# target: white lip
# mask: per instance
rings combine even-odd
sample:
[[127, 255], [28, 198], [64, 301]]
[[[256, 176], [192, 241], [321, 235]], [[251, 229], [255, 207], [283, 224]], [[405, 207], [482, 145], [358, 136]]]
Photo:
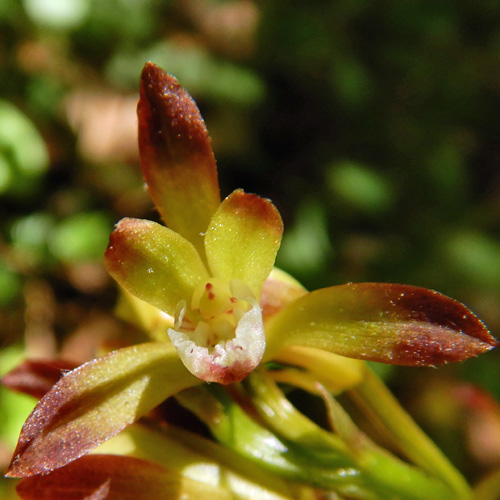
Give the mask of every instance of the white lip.
[[222, 340], [210, 349], [206, 346], [197, 344], [190, 333], [180, 330], [186, 307], [186, 303], [178, 304], [178, 314], [175, 324], [175, 329], [169, 327], [168, 334], [183, 363], [192, 374], [203, 380], [211, 382], [222, 382], [220, 373], [224, 373], [224, 379], [228, 378], [228, 374], [233, 366], [241, 375], [240, 381], [258, 366], [264, 355], [266, 343], [261, 309], [255, 297], [248, 298], [247, 289], [240, 286], [231, 286], [232, 290], [236, 298], [247, 301], [252, 307], [243, 314], [235, 328], [234, 338], [227, 340]]

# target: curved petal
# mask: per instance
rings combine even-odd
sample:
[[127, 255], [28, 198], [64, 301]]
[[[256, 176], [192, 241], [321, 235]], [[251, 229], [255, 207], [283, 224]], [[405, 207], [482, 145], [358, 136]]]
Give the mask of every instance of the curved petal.
[[95, 454], [84, 457], [48, 475], [24, 478], [16, 488], [21, 500], [55, 499], [60, 500], [116, 499], [127, 500], [157, 500], [175, 498], [203, 498], [209, 500], [229, 499], [233, 498], [227, 489], [196, 481], [183, 476], [178, 472], [159, 464], [142, 459], [124, 456]]
[[111, 276], [130, 293], [173, 316], [177, 305], [182, 300], [190, 300], [196, 286], [203, 280], [208, 278], [208, 273], [197, 252], [191, 243], [175, 232], [159, 224], [145, 220], [125, 218], [120, 221], [111, 235], [109, 244], [105, 254], [105, 263]]
[[142, 171], [152, 198], [167, 225], [193, 243], [201, 253], [203, 247], [203, 236], [210, 219], [220, 202], [216, 164], [211, 147], [210, 139], [203, 120], [194, 101], [173, 76], [169, 75], [149, 61], [144, 67], [141, 77], [141, 90], [138, 108], [139, 128], [139, 147]]
[[[136, 326], [146, 334], [150, 341], [167, 341], [166, 330], [174, 325], [174, 318], [166, 313], [133, 295], [123, 288], [120, 288], [120, 292], [117, 303], [115, 307], [115, 312], [117, 316], [127, 322]], [[142, 339], [132, 343], [141, 343], [145, 341], [143, 336]]]
[[24, 477], [40, 474], [46, 474], [84, 455], [120, 431], [156, 406], [172, 394], [200, 383], [199, 379], [192, 376], [183, 366], [175, 350], [170, 344], [157, 342], [138, 345], [121, 349], [87, 363], [68, 373], [41, 399], [24, 425], [7, 476], [12, 477]]
[[264, 284], [260, 297], [260, 303], [262, 310], [264, 321], [278, 312], [295, 299], [307, 294], [307, 290], [297, 281], [287, 273], [278, 268], [274, 267]]
[[212, 218], [205, 237], [205, 246], [208, 262], [213, 275], [228, 280], [239, 280], [248, 285], [254, 294], [258, 298], [265, 280], [272, 270], [283, 232], [283, 225], [280, 214], [270, 201], [253, 194], [248, 194], [240, 190], [236, 190], [223, 201]]
[[0, 383], [12, 390], [27, 394], [39, 399], [50, 390], [53, 385], [67, 372], [76, 368], [79, 364], [62, 359], [54, 359], [40, 360], [29, 359], [24, 361], [18, 366], [6, 374], [0, 379]]
[[462, 304], [434, 291], [412, 286], [372, 283], [360, 283], [332, 287], [312, 292], [296, 300], [268, 321], [266, 325], [267, 348], [265, 359], [270, 359], [286, 346], [295, 345], [314, 347], [350, 357], [388, 363], [414, 366], [425, 365], [431, 366], [460, 361], [479, 354], [497, 345], [497, 341], [491, 336], [482, 322]]

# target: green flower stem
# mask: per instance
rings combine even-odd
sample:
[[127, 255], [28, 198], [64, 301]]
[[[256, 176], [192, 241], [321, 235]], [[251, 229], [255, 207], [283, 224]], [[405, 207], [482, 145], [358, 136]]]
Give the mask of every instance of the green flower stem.
[[[262, 421], [272, 432], [302, 447], [310, 453], [317, 455], [320, 461], [331, 454], [334, 449], [337, 456], [343, 457], [344, 463], [348, 456], [351, 461], [350, 466], [355, 466], [355, 461], [351, 458], [352, 452], [347, 441], [338, 435], [325, 431], [294, 407], [288, 400], [280, 389], [265, 370], [255, 370], [243, 383], [250, 397], [249, 403], [257, 410]], [[354, 440], [358, 437], [358, 432]]]
[[379, 447], [360, 431], [342, 407], [329, 395], [331, 415], [337, 435], [322, 429], [291, 405], [279, 388], [264, 371], [256, 371], [243, 383], [248, 389], [253, 403], [267, 427], [271, 428], [279, 437], [287, 439], [303, 448], [303, 453], [316, 459], [321, 467], [332, 467], [327, 450], [333, 448], [340, 451], [351, 460], [355, 469], [359, 471], [370, 491], [377, 493], [377, 498], [383, 499], [428, 500], [455, 500], [455, 493], [438, 479], [414, 467], [408, 465]]
[[[214, 486], [224, 484], [238, 500], [253, 500], [259, 494], [270, 500], [296, 499], [295, 492], [286, 481], [264, 469], [254, 462], [213, 441], [172, 425], [165, 427], [158, 427], [153, 422], [145, 420], [140, 424], [134, 424], [99, 447], [96, 451], [102, 454], [127, 455], [161, 464], [182, 477], [187, 477], [200, 482], [207, 482]], [[307, 489], [300, 493], [307, 494]]]
[[393, 456], [381, 449], [372, 449], [360, 454], [361, 469], [366, 478], [366, 483], [372, 486], [373, 491], [379, 492], [378, 499], [385, 500], [457, 500], [457, 496], [449, 487], [439, 480], [427, 474], [423, 471], [398, 460]]
[[298, 411], [284, 398], [279, 390], [274, 391], [269, 377], [262, 377], [254, 372], [246, 385], [251, 392], [247, 395], [241, 386], [231, 386], [227, 391], [216, 385], [195, 388], [184, 391], [176, 396], [181, 404], [195, 413], [206, 423], [218, 441], [241, 454], [256, 461], [263, 467], [285, 478], [328, 491], [334, 491], [343, 496], [365, 500], [455, 500], [456, 496], [444, 483], [402, 462], [361, 437], [355, 443], [344, 443], [338, 436], [319, 427]]
[[417, 425], [401, 406], [374, 372], [367, 368], [364, 380], [350, 392], [355, 400], [362, 404], [363, 408], [367, 409], [377, 422], [383, 425], [395, 439], [400, 448], [410, 460], [433, 476], [442, 479], [453, 491], [457, 500], [470, 500], [472, 496], [471, 490], [464, 479], [437, 447]]
[[217, 385], [210, 385], [181, 392], [175, 396], [182, 405], [197, 415], [210, 429], [215, 438], [222, 444], [246, 457], [250, 458], [265, 468], [286, 479], [324, 489], [349, 494], [360, 500], [381, 500], [364, 485], [364, 480], [354, 467], [354, 463], [348, 456], [339, 454], [337, 450], [331, 450], [327, 466], [305, 448], [285, 439], [279, 438], [271, 431], [263, 427], [234, 401], [223, 388]]

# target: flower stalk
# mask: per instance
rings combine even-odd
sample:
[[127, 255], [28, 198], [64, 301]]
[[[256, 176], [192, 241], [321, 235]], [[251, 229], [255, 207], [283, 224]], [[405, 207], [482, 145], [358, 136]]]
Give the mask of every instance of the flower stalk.
[[457, 498], [456, 492], [438, 477], [404, 463], [376, 445], [358, 430], [356, 438], [347, 442], [338, 435], [319, 427], [292, 406], [267, 374], [259, 371], [249, 376], [242, 387], [223, 390], [215, 386], [194, 388], [180, 393], [175, 397], [184, 406], [197, 415], [210, 429], [219, 442], [256, 462], [265, 468], [287, 479], [307, 482], [315, 487], [336, 491], [348, 497], [373, 500], [395, 500], [403, 498], [410, 500], [451, 500]]
[[442, 479], [453, 491], [457, 499], [469, 500], [472, 494], [470, 489], [463, 477], [429, 438], [416, 424], [413, 420], [401, 406], [383, 383], [372, 370], [367, 369], [366, 374], [362, 382], [352, 389], [351, 393], [357, 402], [361, 404], [367, 413], [380, 424], [388, 430], [398, 448], [414, 463], [429, 473]]

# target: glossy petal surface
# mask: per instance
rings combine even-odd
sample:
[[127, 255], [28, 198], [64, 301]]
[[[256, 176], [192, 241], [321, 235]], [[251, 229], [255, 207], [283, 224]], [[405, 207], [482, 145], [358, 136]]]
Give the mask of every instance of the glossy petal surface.
[[152, 63], [146, 63], [141, 76], [141, 94], [138, 107], [139, 127], [139, 147], [142, 170], [151, 196], [167, 225], [190, 241], [201, 251], [203, 246], [203, 240], [201, 233], [205, 232], [210, 219], [220, 202], [216, 163], [212, 152], [210, 139], [203, 120], [194, 101], [173, 76], [169, 75]]
[[267, 346], [266, 356], [267, 360], [288, 345], [302, 345], [326, 350], [345, 356], [394, 364], [415, 366], [424, 365], [431, 366], [460, 361], [487, 351], [497, 344], [482, 322], [462, 304], [431, 290], [412, 286], [370, 283], [360, 283], [332, 287], [312, 292], [296, 300], [276, 315], [266, 325]]
[[200, 282], [208, 277], [206, 269], [193, 245], [177, 233], [159, 224], [145, 220], [124, 218], [118, 223], [110, 238], [110, 242], [105, 254], [105, 263], [111, 276], [130, 293], [173, 316], [179, 301], [190, 299], [195, 288]]
[[228, 280], [238, 280], [248, 285], [258, 299], [264, 282], [272, 270], [283, 232], [283, 223], [277, 210], [270, 201], [253, 194], [248, 194], [240, 190], [236, 190], [223, 201], [212, 218], [205, 237], [205, 246], [208, 262], [213, 275]]
[[188, 387], [196, 385], [200, 382], [185, 369], [172, 346], [159, 342], [138, 345], [118, 350], [98, 359], [88, 362], [64, 376], [40, 401], [24, 425], [7, 475], [11, 477], [23, 477], [46, 473], [63, 466], [85, 454], [120, 431], [156, 406], [169, 396]]
[[137, 458], [109, 455], [91, 455], [82, 458], [46, 476], [37, 476], [23, 479], [16, 489], [22, 500], [96, 500], [100, 499], [115, 500], [167, 500], [175, 498], [198, 498], [218, 500], [232, 498], [229, 492], [224, 489], [189, 479], [170, 469], [158, 464]]

